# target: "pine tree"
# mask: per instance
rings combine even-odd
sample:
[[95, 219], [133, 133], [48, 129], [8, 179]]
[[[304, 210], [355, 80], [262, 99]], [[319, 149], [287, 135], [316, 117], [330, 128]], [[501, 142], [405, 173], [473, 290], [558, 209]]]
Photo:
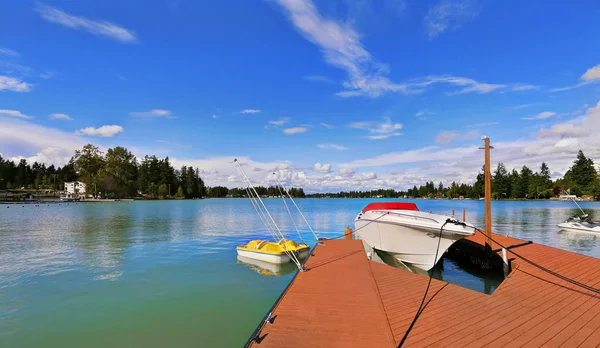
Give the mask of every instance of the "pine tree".
[[180, 185], [177, 190], [177, 192], [175, 196], [175, 198], [180, 199], [184, 199], [185, 197], [183, 189]]

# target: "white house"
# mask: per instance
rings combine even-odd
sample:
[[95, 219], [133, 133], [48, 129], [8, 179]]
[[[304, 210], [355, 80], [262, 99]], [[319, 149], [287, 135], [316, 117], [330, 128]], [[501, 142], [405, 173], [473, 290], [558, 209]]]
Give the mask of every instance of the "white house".
[[64, 189], [65, 193], [72, 194], [85, 194], [86, 192], [86, 184], [82, 182], [78, 181], [73, 181], [75, 182], [65, 182], [64, 185]]

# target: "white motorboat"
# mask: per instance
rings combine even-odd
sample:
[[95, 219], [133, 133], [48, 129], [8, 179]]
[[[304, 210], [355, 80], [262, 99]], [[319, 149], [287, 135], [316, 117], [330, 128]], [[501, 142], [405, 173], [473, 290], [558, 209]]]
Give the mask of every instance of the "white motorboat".
[[567, 197], [571, 199], [575, 204], [581, 212], [581, 215], [577, 215], [570, 217], [564, 222], [556, 225], [563, 230], [573, 231], [578, 232], [583, 232], [600, 233], [600, 221], [593, 221], [589, 220], [589, 216], [579, 205], [576, 201], [576, 196], [568, 194], [568, 191], [567, 194], [560, 197]]
[[569, 218], [564, 222], [556, 225], [563, 230], [582, 232], [600, 233], [600, 221], [589, 221], [589, 215], [585, 214], [580, 216], [574, 216]]
[[[372, 203], [366, 206], [357, 216], [355, 220], [355, 229], [357, 237], [363, 240], [373, 248], [389, 253], [399, 261], [406, 264], [410, 264], [426, 271], [432, 268], [439, 260], [447, 249], [456, 241], [475, 234], [475, 226], [461, 222], [450, 216], [419, 211], [415, 203], [397, 202], [385, 202], [383, 203]], [[436, 252], [439, 241], [439, 248], [436, 259]]]

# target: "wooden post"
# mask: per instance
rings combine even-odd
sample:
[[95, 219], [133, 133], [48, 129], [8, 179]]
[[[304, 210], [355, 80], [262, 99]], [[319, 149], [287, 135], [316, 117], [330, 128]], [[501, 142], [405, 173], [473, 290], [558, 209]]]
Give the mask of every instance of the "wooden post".
[[463, 222], [466, 222], [466, 208], [463, 208], [463, 212], [462, 219]]
[[348, 227], [344, 230], [344, 239], [353, 239], [353, 232], [352, 228]]
[[486, 241], [486, 249], [491, 252], [491, 242], [489, 238], [492, 232], [491, 191], [491, 169], [490, 150], [491, 148], [490, 143], [490, 139], [487, 137], [483, 137], [484, 142], [485, 160], [484, 170], [485, 196], [485, 213], [484, 217], [485, 221], [485, 232], [487, 236]]

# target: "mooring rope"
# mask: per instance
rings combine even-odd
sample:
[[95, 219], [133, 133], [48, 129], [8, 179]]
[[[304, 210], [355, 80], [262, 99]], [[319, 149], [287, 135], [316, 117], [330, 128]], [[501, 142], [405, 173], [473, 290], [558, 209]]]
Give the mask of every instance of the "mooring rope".
[[[433, 271], [429, 271], [429, 279], [420, 305], [416, 313], [414, 318], [404, 335], [398, 346], [398, 348], [402, 347], [406, 340], [410, 332], [414, 326], [416, 322], [425, 308], [424, 306], [425, 302], [430, 286], [433, 276]], [[434, 260], [434, 266], [435, 266], [438, 255], [444, 227], [449, 223], [455, 223], [457, 222], [450, 219], [447, 219], [441, 227], [438, 238], [438, 242]]]
[[[551, 270], [533, 261], [532, 261], [500, 243], [480, 229], [474, 226], [474, 230], [482, 234], [493, 242], [497, 244], [502, 248], [513, 254], [527, 263], [536, 268], [551, 275], [569, 283], [594, 293], [600, 294], [600, 289], [591, 286], [580, 282]], [[421, 304], [413, 320], [398, 346], [398, 348], [402, 347], [414, 325], [425, 308], [426, 307], [422, 307], [428, 292], [430, 285], [433, 273], [430, 271], [429, 281]], [[441, 240], [442, 231], [445, 225], [449, 222], [467, 227], [468, 226], [465, 222], [453, 221], [449, 219], [441, 227], [438, 243], [438, 249], [436, 252], [436, 260], [439, 249], [439, 243]]]

